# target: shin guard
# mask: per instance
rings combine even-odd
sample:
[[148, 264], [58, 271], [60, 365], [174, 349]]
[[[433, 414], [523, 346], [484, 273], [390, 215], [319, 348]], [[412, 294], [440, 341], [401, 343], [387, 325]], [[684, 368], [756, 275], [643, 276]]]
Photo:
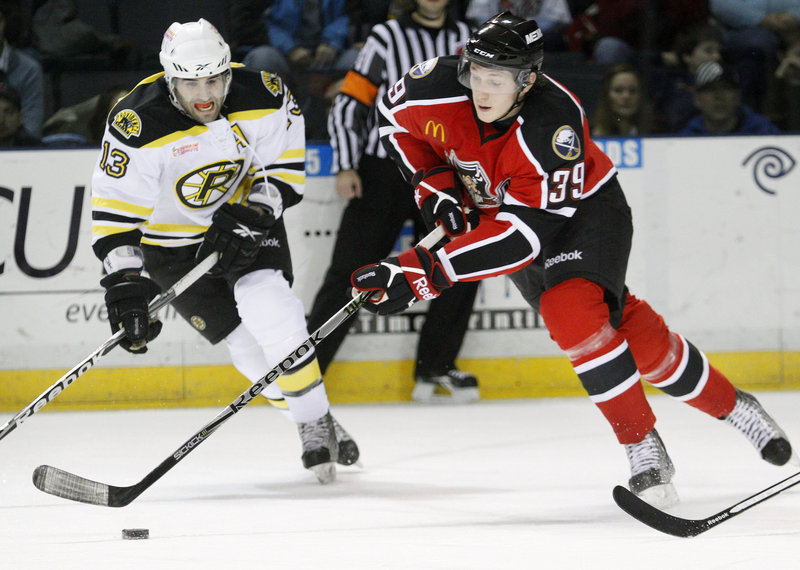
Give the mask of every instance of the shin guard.
[[552, 337], [567, 354], [586, 392], [607, 419], [620, 442], [624, 444], [637, 443], [654, 427], [655, 417], [644, 395], [637, 366], [627, 342], [610, 324], [608, 307], [604, 300], [604, 290], [599, 286], [584, 279], [572, 279], [553, 287], [541, 296], [540, 312]]
[[706, 355], [683, 337], [671, 332], [670, 349], [666, 358], [654, 369], [643, 374], [643, 378], [659, 389], [676, 399], [686, 403], [714, 417], [720, 417], [730, 413], [735, 404], [735, 389], [723, 374], [709, 364]]
[[685, 402], [714, 417], [720, 417], [730, 412], [735, 404], [735, 389], [721, 373], [709, 364], [706, 356], [682, 336], [670, 331], [662, 317], [653, 310], [649, 304], [629, 294], [626, 301], [623, 317], [619, 330], [628, 341], [644, 380], [676, 399]]

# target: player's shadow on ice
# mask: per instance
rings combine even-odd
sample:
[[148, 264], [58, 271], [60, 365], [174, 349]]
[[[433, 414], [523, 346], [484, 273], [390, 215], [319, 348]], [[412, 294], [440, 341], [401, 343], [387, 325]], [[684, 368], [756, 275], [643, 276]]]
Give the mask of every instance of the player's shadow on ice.
[[[355, 498], [364, 499], [429, 500], [441, 499], [449, 501], [459, 497], [467, 498], [471, 495], [481, 495], [511, 492], [510, 490], [436, 483], [425, 484], [394, 481], [368, 481], [358, 476], [359, 472], [338, 472], [336, 482], [326, 485], [319, 484], [312, 474], [289, 481], [278, 481], [257, 484], [249, 488], [251, 492], [234, 493], [230, 494], [218, 493], [192, 497], [192, 500], [206, 500], [210, 501], [252, 499], [271, 499], [299, 501], [317, 501], [324, 498], [329, 499]], [[194, 489], [202, 494], [198, 487]], [[186, 495], [181, 500], [187, 500]]]

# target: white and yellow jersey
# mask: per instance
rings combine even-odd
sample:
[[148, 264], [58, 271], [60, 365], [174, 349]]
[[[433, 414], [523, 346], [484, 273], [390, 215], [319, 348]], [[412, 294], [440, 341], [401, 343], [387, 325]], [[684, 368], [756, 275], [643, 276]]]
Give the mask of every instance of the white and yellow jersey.
[[278, 76], [234, 66], [231, 87], [219, 119], [202, 125], [176, 109], [170, 101], [163, 72], [145, 79], [114, 107], [110, 114], [104, 135], [101, 152], [92, 177], [93, 248], [100, 260], [118, 246], [143, 244], [167, 247], [177, 247], [200, 244], [215, 212], [223, 203], [244, 203], [253, 184], [264, 181], [280, 190], [285, 209], [301, 201], [305, 180], [305, 133], [303, 117], [293, 97]]

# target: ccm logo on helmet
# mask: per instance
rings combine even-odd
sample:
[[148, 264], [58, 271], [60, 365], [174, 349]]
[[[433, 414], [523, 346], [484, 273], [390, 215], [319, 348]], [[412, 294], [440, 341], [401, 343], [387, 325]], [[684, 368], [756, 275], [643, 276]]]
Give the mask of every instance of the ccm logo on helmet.
[[495, 55], [491, 53], [478, 48], [474, 48], [474, 52], [478, 54], [479, 55], [489, 58], [493, 58], [496, 56]]

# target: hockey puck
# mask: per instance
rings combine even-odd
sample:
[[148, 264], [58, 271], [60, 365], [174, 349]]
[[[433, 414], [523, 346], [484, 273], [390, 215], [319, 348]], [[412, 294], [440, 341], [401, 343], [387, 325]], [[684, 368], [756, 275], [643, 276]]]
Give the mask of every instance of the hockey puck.
[[122, 539], [132, 540], [149, 539], [149, 529], [122, 529]]

